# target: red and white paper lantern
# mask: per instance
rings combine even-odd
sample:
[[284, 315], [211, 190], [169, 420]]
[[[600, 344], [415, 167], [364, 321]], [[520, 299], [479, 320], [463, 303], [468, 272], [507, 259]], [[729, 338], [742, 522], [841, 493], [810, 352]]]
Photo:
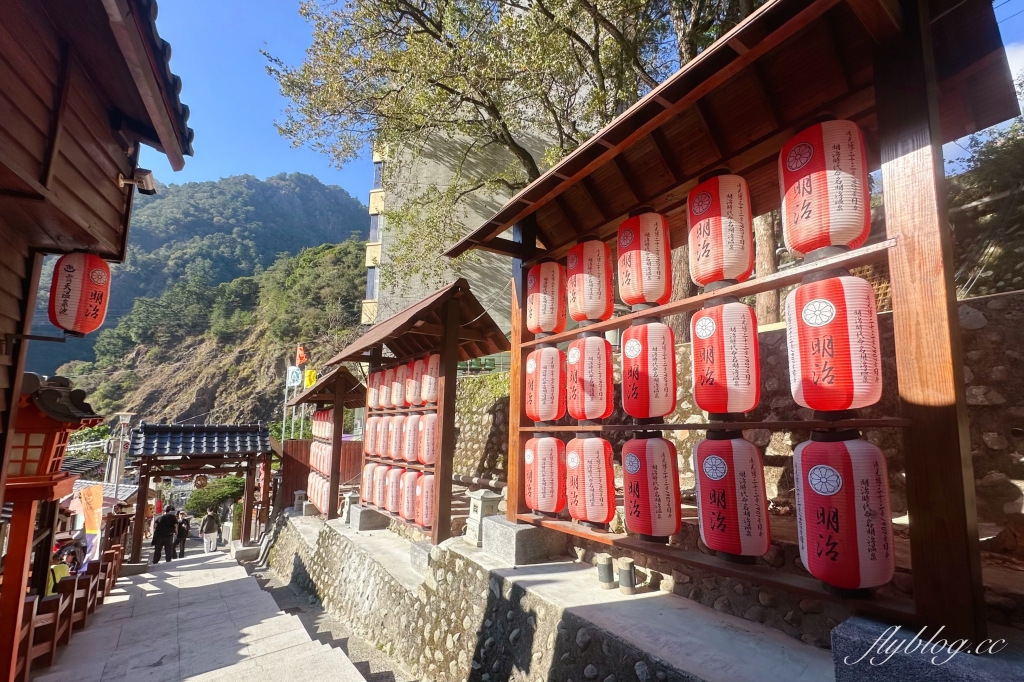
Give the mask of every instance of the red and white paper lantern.
[[395, 415], [392, 419], [389, 425], [388, 444], [388, 449], [387, 456], [392, 459], [397, 460], [403, 459], [402, 439], [404, 434], [406, 415]]
[[786, 301], [786, 316], [791, 388], [794, 400], [802, 406], [821, 411], [838, 411], [866, 407], [880, 400], [882, 389], [882, 375], [878, 327], [874, 290], [866, 280], [850, 276], [841, 276], [801, 285], [788, 295]]
[[706, 545], [713, 550], [741, 556], [762, 556], [768, 551], [770, 543], [768, 508], [761, 454], [755, 445], [741, 438], [714, 440], [702, 440], [694, 449], [694, 466], [701, 538]]
[[525, 445], [524, 457], [525, 485], [525, 497], [527, 506], [534, 511], [554, 514], [564, 510], [567, 504], [566, 491], [566, 474], [565, 445], [561, 440], [552, 437], [530, 438]]
[[566, 401], [569, 415], [578, 420], [598, 420], [608, 418], [614, 410], [613, 398], [614, 394], [611, 344], [603, 337], [595, 336], [587, 336], [571, 342], [566, 356], [567, 366], [567, 394]]
[[422, 380], [425, 368], [425, 360], [421, 358], [409, 363], [409, 368], [406, 380], [406, 385], [405, 396], [407, 404], [414, 406], [420, 406], [423, 404], [422, 389]]
[[415, 523], [420, 526], [427, 528], [432, 527], [434, 515], [434, 475], [429, 473], [419, 477], [416, 481], [415, 494], [416, 500]]
[[434, 464], [436, 461], [439, 447], [438, 440], [438, 418], [436, 413], [430, 412], [421, 415], [418, 426], [419, 432], [419, 440], [417, 457], [418, 461], [424, 464]]
[[377, 430], [375, 452], [376, 456], [381, 457], [388, 457], [388, 451], [389, 433], [393, 417], [389, 415], [381, 418]]
[[432, 354], [426, 358], [424, 372], [422, 377], [421, 390], [422, 403], [436, 403], [438, 399], [438, 391], [440, 354]]
[[672, 412], [676, 404], [676, 372], [674, 350], [674, 335], [670, 327], [660, 322], [650, 322], [627, 328], [622, 336], [621, 343], [623, 406], [626, 413], [636, 418], [652, 418], [666, 415]]
[[405, 390], [408, 373], [408, 364], [403, 364], [394, 368], [390, 398], [392, 403], [395, 408], [402, 408], [408, 405], [406, 398]]
[[672, 286], [671, 251], [667, 219], [662, 215], [655, 213], [645, 213], [628, 219], [619, 226], [617, 239], [619, 294], [624, 303], [632, 306], [642, 304], [663, 304], [669, 301]]
[[372, 504], [374, 497], [374, 471], [379, 465], [371, 461], [364, 466], [361, 480], [360, 491], [360, 501]]
[[745, 413], [757, 406], [759, 399], [759, 352], [756, 317], [753, 309], [739, 302], [733, 302], [698, 311], [691, 319], [693, 396], [699, 408], [710, 413]]
[[816, 124], [798, 133], [783, 146], [779, 156], [779, 175], [782, 198], [782, 219], [785, 244], [793, 252], [802, 255], [823, 247], [835, 245], [856, 248], [863, 244], [870, 231], [870, 213], [867, 162], [863, 134], [855, 122], [835, 120]]
[[396, 407], [392, 400], [391, 393], [394, 377], [394, 367], [383, 371], [381, 382], [378, 392], [378, 397], [380, 408], [392, 408]]
[[418, 414], [413, 414], [406, 417], [404, 425], [401, 447], [401, 458], [408, 462], [416, 462], [419, 450], [419, 424], [422, 417]]
[[416, 501], [416, 483], [421, 474], [417, 471], [408, 471], [401, 475], [400, 494], [400, 502], [399, 515], [404, 519], [410, 521], [415, 521]]
[[609, 319], [613, 313], [613, 292], [611, 254], [607, 244], [599, 240], [589, 240], [577, 244], [567, 253], [566, 266], [568, 273], [568, 311], [573, 320], [580, 321], [589, 320], [593, 321]]
[[566, 356], [561, 350], [551, 347], [537, 348], [527, 356], [526, 367], [525, 409], [527, 416], [535, 422], [547, 422], [556, 421], [565, 415], [566, 390]]
[[566, 491], [569, 513], [575, 519], [589, 523], [602, 524], [609, 523], [614, 517], [616, 506], [616, 499], [611, 445], [606, 439], [594, 437], [571, 440], [566, 446], [566, 468], [567, 476]]
[[379, 400], [379, 391], [383, 378], [383, 372], [374, 372], [370, 374], [367, 389], [367, 404], [370, 409], [380, 409], [381, 407]]
[[527, 328], [531, 333], [557, 333], [565, 330], [566, 320], [566, 277], [565, 268], [558, 263], [549, 261], [533, 266], [527, 273]]
[[385, 502], [384, 508], [389, 512], [395, 514], [399, 512], [401, 505], [401, 478], [406, 470], [398, 467], [392, 467], [388, 472], [386, 481]]
[[54, 266], [48, 310], [50, 320], [53, 325], [70, 332], [82, 335], [90, 333], [100, 328], [104, 322], [109, 299], [110, 273], [108, 264], [98, 256], [86, 253], [72, 253], [61, 256]]
[[364, 425], [363, 444], [363, 449], [365, 453], [372, 456], [377, 455], [376, 448], [377, 436], [377, 432], [380, 422], [380, 417], [372, 416], [367, 418]]
[[622, 448], [624, 487], [624, 514], [626, 527], [631, 532], [652, 538], [666, 538], [680, 531], [681, 523], [680, 496], [676, 447], [669, 441], [662, 438], [641, 438], [627, 441]]
[[749, 189], [745, 180], [738, 175], [720, 175], [703, 182], [690, 191], [688, 198], [688, 236], [690, 273], [693, 281], [701, 287], [722, 280], [746, 281], [752, 274], [755, 254], [752, 232]]
[[386, 492], [388, 473], [392, 467], [385, 465], [381, 465], [373, 470], [373, 505], [379, 508], [385, 508], [387, 499]]
[[893, 578], [895, 557], [887, 467], [884, 455], [878, 447], [862, 439], [834, 442], [807, 441], [797, 446], [794, 451], [797, 515], [801, 561], [810, 573], [827, 584], [844, 589], [872, 588], [888, 583]]

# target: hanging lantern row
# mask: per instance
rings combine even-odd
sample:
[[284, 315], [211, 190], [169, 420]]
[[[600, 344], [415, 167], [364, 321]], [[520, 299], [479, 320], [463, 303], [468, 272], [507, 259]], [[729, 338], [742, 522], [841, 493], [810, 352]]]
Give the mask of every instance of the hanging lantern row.
[[309, 465], [316, 471], [325, 476], [330, 477], [332, 460], [332, 453], [333, 449], [331, 445], [314, 441], [310, 446]]
[[108, 264], [98, 256], [86, 253], [71, 253], [60, 257], [54, 267], [48, 309], [49, 319], [54, 326], [76, 335], [84, 335], [95, 331], [103, 325], [109, 302], [110, 272]]
[[437, 414], [432, 411], [423, 414], [372, 416], [367, 419], [364, 426], [363, 450], [367, 455], [432, 465], [436, 461], [438, 448], [437, 441], [438, 428]]
[[307, 499], [322, 513], [328, 513], [329, 505], [329, 491], [330, 487], [328, 478], [314, 471], [310, 471], [307, 480]]
[[440, 354], [433, 354], [424, 358], [420, 358], [399, 366], [371, 373], [368, 381], [367, 394], [367, 405], [372, 409], [390, 409], [419, 406], [437, 402], [437, 398], [440, 358]]
[[330, 439], [333, 437], [334, 429], [334, 409], [315, 411], [313, 415], [312, 433], [315, 438]]
[[360, 490], [361, 501], [397, 515], [405, 520], [414, 522], [421, 527], [428, 528], [433, 525], [434, 485], [434, 475], [370, 462], [364, 467]]

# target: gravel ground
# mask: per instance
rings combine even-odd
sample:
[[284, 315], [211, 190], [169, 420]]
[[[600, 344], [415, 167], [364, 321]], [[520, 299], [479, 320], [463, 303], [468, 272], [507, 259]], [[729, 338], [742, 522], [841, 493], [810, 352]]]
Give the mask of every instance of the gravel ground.
[[418, 682], [416, 678], [402, 668], [376, 647], [352, 635], [346, 625], [322, 609], [314, 596], [293, 585], [285, 583], [268, 570], [256, 570], [251, 563], [246, 567], [264, 590], [271, 594], [282, 611], [297, 616], [303, 624], [310, 637], [317, 641], [341, 648], [368, 682]]

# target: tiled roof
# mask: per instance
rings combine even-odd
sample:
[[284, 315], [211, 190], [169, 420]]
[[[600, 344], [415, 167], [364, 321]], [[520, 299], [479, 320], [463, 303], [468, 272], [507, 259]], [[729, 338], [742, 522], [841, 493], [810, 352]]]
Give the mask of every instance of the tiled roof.
[[78, 480], [74, 482], [73, 494], [78, 492], [87, 487], [95, 485], [103, 485], [103, 498], [118, 499], [124, 502], [136, 494], [138, 486], [130, 484], [121, 484], [117, 489], [117, 498], [115, 498], [115, 483], [101, 483], [96, 481]]
[[271, 452], [270, 435], [267, 425], [173, 425], [143, 423], [131, 433], [130, 457], [160, 456], [225, 455]]
[[84, 475], [105, 468], [105, 461], [76, 457], [64, 456], [60, 470], [75, 475]]
[[141, 11], [140, 17], [148, 26], [154, 53], [158, 63], [154, 65], [154, 69], [162, 79], [167, 90], [168, 105], [176, 116], [175, 124], [179, 129], [183, 145], [183, 152], [188, 155], [193, 155], [192, 144], [195, 132], [187, 125], [190, 114], [189, 107], [181, 103], [179, 96], [182, 83], [180, 77], [172, 73], [170, 66], [171, 48], [170, 44], [161, 38], [157, 30], [156, 21], [158, 9], [156, 0], [140, 0], [138, 6]]

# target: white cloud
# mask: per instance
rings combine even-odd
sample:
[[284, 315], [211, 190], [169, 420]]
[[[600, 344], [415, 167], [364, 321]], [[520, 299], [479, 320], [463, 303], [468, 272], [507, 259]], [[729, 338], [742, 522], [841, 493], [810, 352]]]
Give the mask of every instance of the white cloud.
[[1017, 77], [1024, 68], [1024, 42], [1015, 42], [1005, 46], [1005, 49], [1012, 77], [1016, 80]]

